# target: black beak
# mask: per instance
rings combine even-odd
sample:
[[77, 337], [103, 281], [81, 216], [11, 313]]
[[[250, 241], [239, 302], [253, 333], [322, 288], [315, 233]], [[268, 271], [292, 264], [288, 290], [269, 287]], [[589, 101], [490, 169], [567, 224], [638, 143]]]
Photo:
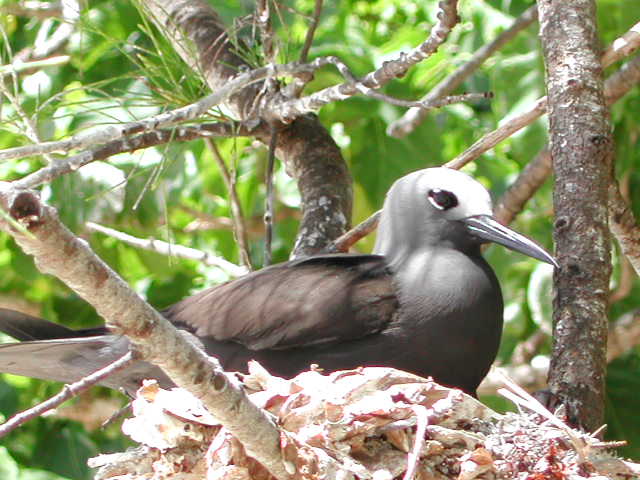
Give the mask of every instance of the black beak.
[[526, 237], [504, 226], [492, 217], [488, 215], [476, 215], [462, 220], [472, 235], [480, 239], [500, 244], [512, 250], [516, 251], [558, 267], [556, 260], [540, 246]]

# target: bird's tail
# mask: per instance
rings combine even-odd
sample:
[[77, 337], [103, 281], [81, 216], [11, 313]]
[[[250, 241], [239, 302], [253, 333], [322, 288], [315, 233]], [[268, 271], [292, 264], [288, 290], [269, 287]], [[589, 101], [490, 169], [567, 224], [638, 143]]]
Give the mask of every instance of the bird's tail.
[[[22, 313], [0, 308], [0, 330], [22, 342], [0, 344], [0, 373], [4, 373], [69, 383], [77, 381], [117, 360], [129, 350], [129, 342], [123, 337], [106, 334], [104, 327], [76, 331], [60, 325]], [[130, 367], [106, 379], [100, 384], [116, 389], [123, 388], [132, 395], [139, 386], [142, 378], [165, 378], [157, 368], [143, 362], [136, 362]]]

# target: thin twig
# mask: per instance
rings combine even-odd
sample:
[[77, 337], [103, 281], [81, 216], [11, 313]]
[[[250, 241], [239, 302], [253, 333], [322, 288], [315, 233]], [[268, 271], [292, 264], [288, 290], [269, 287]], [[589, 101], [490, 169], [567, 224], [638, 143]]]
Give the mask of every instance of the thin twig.
[[497, 203], [494, 211], [494, 215], [498, 221], [505, 225], [510, 224], [518, 213], [523, 209], [526, 203], [544, 183], [549, 176], [551, 171], [551, 153], [546, 145], [524, 168], [520, 173], [513, 184], [510, 186]]
[[301, 114], [311, 111], [316, 111], [326, 104], [356, 95], [363, 89], [379, 89], [392, 80], [402, 76], [413, 66], [431, 56], [446, 39], [451, 30], [458, 21], [457, 0], [442, 0], [439, 4], [438, 22], [434, 25], [428, 39], [415, 48], [408, 54], [400, 53], [397, 58], [384, 62], [382, 66], [354, 82], [350, 80], [344, 83], [326, 88], [302, 98], [289, 100], [282, 103], [273, 104], [274, 109], [283, 121], [290, 121]]
[[88, 222], [84, 225], [91, 231], [102, 233], [125, 243], [133, 246], [165, 255], [171, 255], [176, 257], [189, 259], [198, 261], [208, 266], [214, 266], [219, 268], [234, 277], [242, 276], [248, 272], [247, 268], [236, 265], [220, 257], [189, 247], [173, 244], [152, 238], [148, 239], [142, 239], [92, 222]]
[[234, 237], [239, 248], [240, 256], [243, 265], [251, 271], [252, 265], [249, 252], [249, 245], [245, 218], [241, 204], [237, 193], [235, 171], [233, 176], [230, 172], [215, 143], [210, 139], [205, 139], [205, 143], [212, 153], [217, 164], [230, 197], [230, 205], [232, 217], [233, 229]]
[[[22, 121], [25, 135], [33, 142], [37, 144], [41, 142], [40, 134], [38, 130], [37, 126], [31, 117], [27, 115], [16, 95], [10, 92], [2, 78], [0, 78], [0, 93], [6, 97], [13, 106], [15, 111]], [[53, 158], [49, 155], [44, 155], [45, 160], [50, 164], [53, 162]], [[14, 83], [18, 82], [17, 81], [15, 72], [11, 72], [9, 75], [13, 76]]]
[[379, 221], [381, 210], [378, 210], [365, 220], [332, 242], [325, 250], [328, 253], [343, 252], [347, 252], [352, 245], [372, 232], [376, 229]]
[[[57, 152], [66, 153], [73, 149], [82, 149], [93, 145], [105, 143], [138, 133], [152, 131], [196, 119], [213, 107], [221, 103], [238, 90], [268, 77], [276, 77], [314, 71], [330, 63], [326, 58], [319, 58], [308, 64], [293, 63], [278, 65], [270, 65], [239, 74], [215, 92], [191, 104], [169, 111], [148, 117], [142, 120], [104, 127], [94, 131], [79, 134], [65, 140], [49, 142], [44, 142], [38, 145], [37, 149], [22, 147], [0, 151], [0, 161], [12, 158], [18, 158], [29, 155]], [[34, 185], [24, 185], [25, 189]]]
[[[547, 97], [545, 96], [538, 99], [530, 109], [512, 118], [503, 120], [502, 126], [487, 134], [474, 143], [473, 145], [452, 160], [445, 164], [446, 167], [458, 169], [477, 158], [481, 155], [495, 146], [502, 141], [508, 138], [546, 113], [547, 107]], [[640, 35], [636, 35], [639, 24], [636, 24], [631, 30], [612, 42], [612, 46], [624, 40], [625, 47], [611, 50], [611, 46], [607, 51], [607, 55], [602, 58], [603, 67], [606, 67], [632, 53], [640, 43]]]
[[546, 113], [547, 98], [546, 96], [537, 100], [533, 106], [527, 111], [512, 118], [504, 120], [502, 126], [491, 132], [485, 135], [468, 148], [464, 152], [445, 164], [444, 166], [450, 168], [459, 169], [468, 163], [476, 159], [502, 141], [508, 138]]
[[63, 65], [69, 62], [71, 57], [67, 55], [60, 55], [58, 56], [50, 57], [45, 59], [26, 62], [18, 62], [0, 66], [0, 77], [11, 75], [27, 71], [37, 70], [49, 67]]
[[504, 383], [510, 389], [499, 389], [498, 393], [513, 401], [516, 405], [523, 406], [536, 413], [544, 417], [557, 427], [563, 430], [569, 438], [575, 450], [583, 463], [588, 459], [585, 450], [586, 446], [584, 441], [576, 435], [574, 431], [546, 408], [537, 400], [506, 375], [503, 371], [498, 370], [498, 374]]
[[[307, 61], [308, 55], [320, 18], [323, 4], [323, 0], [315, 0], [314, 10], [310, 25], [307, 31], [305, 41], [300, 54], [300, 62], [304, 63]], [[285, 86], [282, 91], [285, 98], [298, 98], [302, 92], [307, 83], [313, 79], [313, 74], [297, 75], [291, 83]]]
[[34, 418], [40, 416], [47, 411], [57, 407], [66, 401], [95, 385], [112, 374], [125, 368], [133, 362], [133, 356], [130, 351], [120, 358], [107, 366], [76, 382], [64, 386], [60, 392], [47, 400], [29, 409], [15, 415], [0, 426], [0, 438], [12, 431], [19, 426]]
[[407, 469], [403, 478], [403, 480], [413, 480], [420, 457], [421, 452], [425, 442], [425, 438], [426, 428], [429, 422], [427, 408], [422, 405], [411, 405], [412, 409], [416, 416], [416, 428], [414, 444], [412, 451], [408, 453], [407, 464]]
[[427, 111], [456, 103], [475, 101], [486, 99], [490, 99], [494, 96], [492, 92], [474, 93], [466, 93], [458, 95], [454, 95], [437, 98], [430, 100], [419, 100], [415, 101], [398, 99], [378, 92], [372, 89], [364, 89], [360, 92], [372, 98], [394, 105], [402, 107], [418, 108], [423, 111]]
[[[159, 145], [174, 141], [189, 141], [197, 138], [218, 137], [249, 136], [259, 131], [261, 126], [250, 129], [242, 124], [219, 122], [215, 123], [206, 123], [190, 126], [179, 126], [168, 129], [160, 129], [133, 136], [111, 141], [63, 160], [57, 160], [54, 168], [56, 172], [66, 170], [62, 173], [68, 173], [92, 161], [101, 160], [120, 153], [131, 152], [141, 149]], [[45, 144], [34, 144], [0, 151], [0, 162], [8, 160], [30, 156], [44, 155], [46, 151], [51, 151]], [[68, 164], [68, 169], [61, 167]]]
[[[483, 46], [472, 55], [470, 59], [434, 87], [422, 100], [427, 103], [447, 95], [460, 85], [467, 78], [489, 57], [537, 19], [537, 6], [533, 5], [518, 17], [509, 28], [504, 31], [491, 42]], [[412, 132], [423, 120], [427, 113], [425, 109], [415, 108], [410, 108], [401, 118], [391, 123], [387, 129], [388, 135], [400, 138]]]
[[307, 60], [308, 56], [313, 40], [320, 18], [322, 11], [323, 4], [323, 0], [315, 0], [314, 11], [312, 16], [312, 20], [310, 24], [306, 34], [305, 41], [301, 50], [299, 61], [304, 64]]
[[268, 148], [268, 161], [265, 175], [266, 193], [266, 204], [264, 217], [265, 229], [264, 265], [265, 266], [272, 264], [272, 245], [274, 222], [274, 195], [273, 180], [275, 161], [275, 152], [277, 140], [277, 132], [275, 128], [272, 130]]
[[256, 3], [256, 12], [254, 17], [259, 28], [262, 47], [265, 60], [269, 63], [274, 63], [275, 57], [274, 38], [274, 34], [271, 23], [270, 13], [269, 0], [258, 0]]
[[605, 67], [610, 65], [623, 58], [628, 56], [640, 47], [640, 22], [638, 22], [627, 32], [612, 43], [603, 54], [602, 58], [602, 62]]

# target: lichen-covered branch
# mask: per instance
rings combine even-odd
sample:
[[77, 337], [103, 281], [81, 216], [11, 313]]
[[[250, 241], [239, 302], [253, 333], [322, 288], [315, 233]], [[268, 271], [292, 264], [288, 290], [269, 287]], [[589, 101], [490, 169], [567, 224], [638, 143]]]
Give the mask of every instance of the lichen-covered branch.
[[0, 161], [9, 159], [54, 152], [68, 152], [74, 149], [81, 149], [123, 138], [137, 133], [153, 131], [163, 127], [167, 127], [199, 118], [211, 108], [224, 102], [235, 92], [244, 88], [269, 76], [292, 75], [302, 72], [311, 72], [324, 65], [328, 64], [328, 60], [320, 58], [309, 64], [292, 63], [281, 65], [271, 65], [242, 73], [219, 88], [213, 93], [191, 104], [176, 109], [151, 116], [141, 120], [100, 128], [94, 131], [79, 134], [65, 140], [48, 142], [0, 151]]

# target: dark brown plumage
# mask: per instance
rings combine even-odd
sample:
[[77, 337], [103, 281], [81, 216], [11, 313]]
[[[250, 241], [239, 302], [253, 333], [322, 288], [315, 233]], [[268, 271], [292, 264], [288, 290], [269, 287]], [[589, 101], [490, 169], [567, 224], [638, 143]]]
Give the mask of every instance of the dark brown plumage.
[[[366, 366], [389, 366], [420, 375], [473, 394], [497, 354], [502, 328], [502, 296], [496, 276], [479, 251], [482, 242], [493, 241], [552, 264], [554, 259], [531, 241], [492, 220], [489, 195], [480, 184], [461, 172], [441, 168], [416, 171], [396, 182], [388, 194], [379, 225], [375, 252], [380, 255], [324, 255], [275, 265], [189, 297], [161, 312], [175, 325], [194, 334], [208, 353], [217, 357], [226, 369], [246, 371], [247, 361], [255, 358], [273, 374], [290, 377], [315, 364], [328, 371]], [[68, 382], [78, 380], [127, 352], [128, 341], [97, 328], [77, 332], [21, 314], [0, 309], [0, 329], [24, 343], [0, 345], [0, 371]], [[154, 377], [167, 386], [172, 383], [155, 366], [139, 362], [105, 381], [104, 385], [134, 393], [143, 378]]]

